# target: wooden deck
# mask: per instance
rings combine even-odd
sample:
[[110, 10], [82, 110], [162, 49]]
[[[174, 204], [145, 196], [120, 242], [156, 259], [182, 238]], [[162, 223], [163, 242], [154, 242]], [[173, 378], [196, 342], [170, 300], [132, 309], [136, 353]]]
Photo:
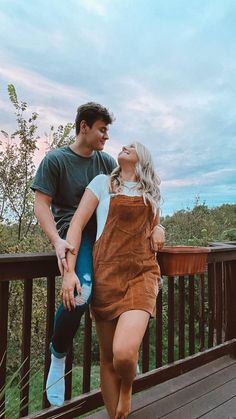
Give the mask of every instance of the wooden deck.
[[[197, 418], [212, 419], [236, 419], [236, 360], [227, 355], [216, 360], [170, 380], [152, 388], [150, 390], [144, 391], [133, 396], [132, 412], [129, 417], [133, 419], [158, 419], [162, 418], [169, 419], [193, 419]], [[108, 417], [104, 410], [98, 412], [86, 417], [86, 419], [104, 419]]]
[[[140, 361], [141, 372], [134, 382], [133, 410], [130, 418], [179, 418], [188, 419], [200, 417], [236, 419], [236, 379], [235, 362], [228, 356], [236, 354], [236, 247], [223, 245], [211, 248], [208, 255], [207, 272], [200, 275], [190, 273], [171, 276], [163, 270], [164, 284], [158, 295], [156, 318], [149, 324], [143, 340]], [[67, 355], [65, 403], [60, 407], [49, 407], [44, 390], [50, 362], [49, 344], [53, 330], [55, 302], [56, 277], [59, 273], [55, 254], [20, 254], [15, 255], [0, 255], [0, 388], [4, 388], [7, 382], [7, 374], [10, 364], [9, 350], [13, 342], [9, 332], [9, 322], [14, 322], [10, 301], [12, 281], [18, 281], [22, 289], [21, 298], [23, 306], [19, 314], [22, 318], [22, 337], [19, 341], [21, 350], [17, 359], [22, 365], [19, 384], [20, 399], [15, 409], [15, 416], [27, 419], [70, 419], [92, 415], [90, 418], [98, 419], [107, 417], [104, 412], [95, 412], [103, 403], [100, 389], [91, 389], [92, 364], [98, 362], [93, 357], [93, 330], [89, 312], [85, 312], [84, 323], [83, 367], [82, 384], [82, 391], [72, 398], [72, 369], [75, 365], [72, 351]], [[40, 352], [45, 351], [44, 364], [44, 381], [37, 394], [42, 401], [42, 408], [35, 412], [30, 412], [30, 392], [32, 384], [29, 378], [31, 362], [34, 357], [32, 350], [35, 345], [41, 343]], [[30, 335], [35, 321], [33, 303], [35, 296], [35, 282], [39, 278], [43, 278], [44, 293], [41, 304], [46, 307], [44, 337], [43, 342], [37, 342], [37, 336]], [[5, 408], [9, 406], [5, 401], [5, 394], [0, 393], [0, 415], [3, 419]], [[4, 417], [13, 418], [6, 413]]]

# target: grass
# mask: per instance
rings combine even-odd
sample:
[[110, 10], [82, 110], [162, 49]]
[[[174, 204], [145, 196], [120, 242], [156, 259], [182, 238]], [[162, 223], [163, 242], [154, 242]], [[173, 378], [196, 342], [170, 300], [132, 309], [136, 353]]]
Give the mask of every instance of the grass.
[[[30, 381], [29, 406], [29, 413], [33, 413], [42, 409], [43, 385], [43, 371], [39, 371], [31, 374]], [[19, 388], [19, 384], [15, 378], [9, 387], [6, 388], [6, 400], [5, 409], [6, 419], [17, 419], [19, 416], [20, 392]], [[82, 393], [82, 386], [83, 368], [79, 366], [73, 368], [72, 377], [72, 397], [75, 397]], [[99, 388], [99, 366], [95, 365], [97, 366], [92, 366], [91, 377], [91, 390]]]

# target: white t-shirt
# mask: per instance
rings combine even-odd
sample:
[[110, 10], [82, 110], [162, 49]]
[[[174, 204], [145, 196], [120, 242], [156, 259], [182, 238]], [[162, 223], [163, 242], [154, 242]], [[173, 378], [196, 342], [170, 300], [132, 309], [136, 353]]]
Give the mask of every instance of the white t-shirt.
[[[109, 175], [100, 174], [93, 179], [86, 188], [92, 191], [99, 201], [99, 203], [96, 211], [97, 223], [97, 233], [96, 240], [98, 240], [102, 233], [104, 229], [108, 214], [110, 203], [111, 194], [109, 192]], [[137, 182], [124, 182], [124, 187], [121, 195], [132, 196], [142, 196], [142, 193], [136, 190], [135, 187], [137, 184]]]

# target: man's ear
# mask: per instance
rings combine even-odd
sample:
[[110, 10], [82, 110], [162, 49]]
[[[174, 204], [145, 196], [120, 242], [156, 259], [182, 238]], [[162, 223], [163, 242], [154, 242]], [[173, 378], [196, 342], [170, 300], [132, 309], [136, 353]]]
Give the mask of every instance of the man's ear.
[[85, 120], [82, 120], [80, 123], [80, 130], [82, 134], [86, 134], [87, 132], [87, 125]]

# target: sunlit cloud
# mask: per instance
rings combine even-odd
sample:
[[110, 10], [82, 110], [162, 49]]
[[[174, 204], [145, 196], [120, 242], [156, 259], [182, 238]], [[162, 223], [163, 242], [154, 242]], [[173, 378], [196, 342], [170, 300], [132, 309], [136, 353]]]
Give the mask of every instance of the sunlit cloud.
[[64, 85], [59, 83], [52, 80], [47, 79], [39, 74], [33, 71], [29, 71], [28, 69], [21, 67], [3, 63], [0, 68], [0, 76], [5, 79], [9, 83], [15, 83], [26, 88], [30, 90], [36, 95], [45, 97], [49, 96], [58, 96], [63, 97], [68, 100], [74, 99], [79, 96], [83, 102], [86, 97], [86, 93], [81, 89], [76, 88]]
[[219, 185], [219, 181], [223, 184], [227, 183], [231, 179], [233, 183], [236, 178], [236, 169], [230, 169], [224, 168], [224, 169], [216, 171], [208, 172], [204, 173], [204, 174], [190, 178], [184, 179], [179, 179], [163, 180], [162, 182], [162, 186], [166, 188], [180, 188], [192, 186], [192, 187], [196, 186], [207, 185], [213, 185], [211, 184]]

